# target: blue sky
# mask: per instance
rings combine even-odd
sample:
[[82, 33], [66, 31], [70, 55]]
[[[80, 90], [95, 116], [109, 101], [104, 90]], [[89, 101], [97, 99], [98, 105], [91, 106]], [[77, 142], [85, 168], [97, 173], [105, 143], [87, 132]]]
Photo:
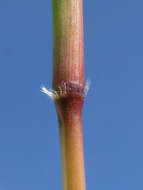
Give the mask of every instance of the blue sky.
[[[86, 78], [91, 80], [91, 87], [85, 102], [83, 113], [83, 130], [85, 150], [85, 161], [87, 184], [87, 190], [136, 190], [143, 190], [143, 184], [143, 99], [143, 27], [142, 23], [143, 13], [143, 1], [139, 0], [119, 0], [108, 0], [84, 1], [85, 55], [85, 60]], [[0, 190], [40, 190], [53, 190], [62, 189], [59, 137], [58, 125], [54, 105], [52, 101], [45, 95], [40, 92], [40, 85], [43, 84], [51, 88], [52, 76], [52, 31], [51, 8], [51, 0], [0, 0], [0, 85], [1, 89], [0, 98]]]

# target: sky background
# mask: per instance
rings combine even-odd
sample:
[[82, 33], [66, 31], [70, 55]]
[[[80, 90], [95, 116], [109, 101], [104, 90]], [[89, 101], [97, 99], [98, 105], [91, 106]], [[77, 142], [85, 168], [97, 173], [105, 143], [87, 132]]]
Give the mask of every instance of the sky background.
[[[83, 128], [87, 190], [143, 190], [143, 23], [143, 0], [98, 0], [88, 1], [84, 0], [85, 57], [85, 63], [86, 79], [91, 79], [91, 86], [85, 102], [83, 113]], [[51, 0], [0, 0], [0, 111], [0, 190], [58, 190], [62, 188], [59, 136], [57, 118], [53, 102], [45, 95], [40, 92], [40, 87], [42, 83], [50, 89], [52, 80], [52, 23]]]

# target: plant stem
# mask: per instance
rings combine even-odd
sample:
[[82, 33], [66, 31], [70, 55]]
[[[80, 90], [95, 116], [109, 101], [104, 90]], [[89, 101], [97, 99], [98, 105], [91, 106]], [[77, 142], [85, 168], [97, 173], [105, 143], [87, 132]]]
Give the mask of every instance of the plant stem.
[[83, 54], [83, 25], [82, 4], [82, 0], [53, 0], [53, 88], [57, 88], [57, 85], [59, 85], [61, 81], [74, 81], [78, 82], [82, 84], [84, 83], [84, 75]]
[[81, 101], [79, 100], [74, 100], [74, 99], [70, 97], [69, 100], [64, 99], [61, 101], [65, 101], [63, 109], [64, 109], [64, 113], [61, 114], [66, 116], [61, 120], [61, 117], [59, 117], [60, 130], [61, 148], [62, 167], [63, 171], [63, 189], [66, 190], [85, 190], [85, 186], [84, 165], [83, 149], [82, 132], [81, 111], [77, 111], [81, 105]]
[[82, 109], [84, 101], [85, 92], [84, 75], [83, 50], [83, 21], [82, 4], [82, 0], [53, 0], [53, 91], [54, 99], [58, 116], [60, 133], [61, 147], [62, 170], [63, 172], [63, 190], [85, 190], [84, 161], [83, 151], [82, 130]]

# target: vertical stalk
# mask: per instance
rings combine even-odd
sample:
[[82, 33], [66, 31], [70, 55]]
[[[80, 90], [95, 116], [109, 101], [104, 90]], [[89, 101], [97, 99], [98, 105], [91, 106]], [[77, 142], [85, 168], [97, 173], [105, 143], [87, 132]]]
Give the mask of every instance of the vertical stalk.
[[82, 84], [84, 83], [84, 75], [83, 54], [83, 21], [82, 4], [82, 0], [53, 0], [53, 88], [56, 89], [59, 84], [63, 81], [75, 81]]
[[63, 189], [66, 190], [86, 190], [85, 186], [84, 165], [83, 146], [82, 133], [82, 129], [81, 112], [82, 104], [81, 97], [76, 96], [75, 97], [73, 96], [75, 95], [60, 99], [56, 103], [57, 110], [59, 117], [60, 138], [61, 140], [61, 156], [62, 162], [63, 182]]
[[85, 190], [84, 160], [83, 151], [82, 128], [82, 109], [86, 92], [84, 80], [83, 42], [83, 19], [82, 4], [82, 0], [53, 0], [53, 90], [49, 91], [43, 87], [42, 91], [46, 93], [54, 100], [57, 112], [59, 123], [60, 134], [61, 150], [62, 167], [63, 177], [63, 190]]

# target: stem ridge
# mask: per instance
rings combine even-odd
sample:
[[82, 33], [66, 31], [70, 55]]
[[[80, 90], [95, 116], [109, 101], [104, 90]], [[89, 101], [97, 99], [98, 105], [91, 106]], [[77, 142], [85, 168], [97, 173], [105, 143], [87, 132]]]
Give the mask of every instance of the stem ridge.
[[84, 85], [76, 81], [62, 81], [61, 84], [56, 87], [54, 91], [54, 89], [49, 89], [49, 90], [44, 86], [41, 87], [41, 91], [46, 94], [53, 100], [54, 100], [54, 101], [58, 99], [63, 98], [70, 96], [74, 96], [81, 97], [83, 99], [85, 98], [88, 92], [90, 85], [89, 79]]

